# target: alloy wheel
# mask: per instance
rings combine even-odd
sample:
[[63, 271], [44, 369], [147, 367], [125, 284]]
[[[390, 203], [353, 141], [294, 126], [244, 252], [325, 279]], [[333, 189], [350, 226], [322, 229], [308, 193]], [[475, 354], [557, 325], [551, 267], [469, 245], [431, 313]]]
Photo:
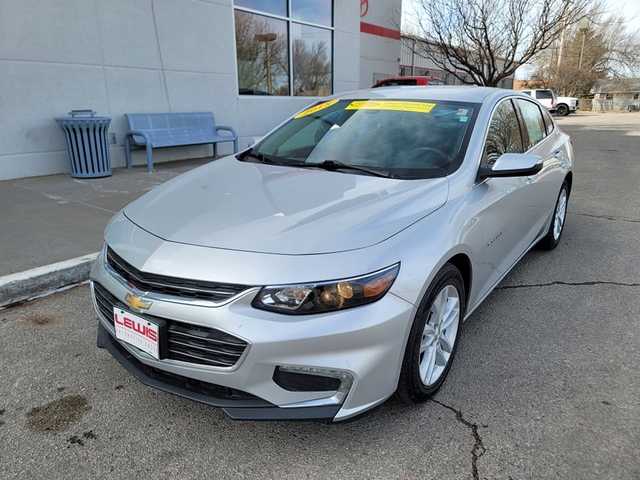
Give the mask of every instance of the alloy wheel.
[[419, 354], [419, 372], [422, 383], [427, 386], [432, 385], [437, 382], [445, 370], [453, 351], [460, 321], [460, 299], [458, 290], [453, 285], [446, 285], [438, 294], [432, 304], [428, 318], [423, 331]]
[[568, 198], [566, 189], [562, 189], [561, 193], [558, 200], [556, 210], [554, 217], [553, 236], [556, 241], [559, 239], [562, 232], [565, 220], [567, 207], [567, 198]]

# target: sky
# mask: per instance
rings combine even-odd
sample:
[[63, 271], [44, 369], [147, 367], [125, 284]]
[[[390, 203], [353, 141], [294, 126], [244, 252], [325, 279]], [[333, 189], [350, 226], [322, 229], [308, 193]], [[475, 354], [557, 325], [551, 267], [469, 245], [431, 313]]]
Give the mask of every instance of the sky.
[[640, 0], [607, 0], [608, 3], [614, 11], [622, 10], [622, 16], [631, 21], [626, 25], [627, 29], [636, 30], [640, 30]]

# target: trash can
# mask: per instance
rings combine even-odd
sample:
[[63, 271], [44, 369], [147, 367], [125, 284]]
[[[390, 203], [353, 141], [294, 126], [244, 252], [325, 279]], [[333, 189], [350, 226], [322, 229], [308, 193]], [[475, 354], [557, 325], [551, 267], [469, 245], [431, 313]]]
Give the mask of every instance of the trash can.
[[64, 131], [70, 164], [71, 176], [77, 178], [97, 178], [111, 175], [110, 154], [108, 144], [108, 130], [111, 118], [95, 116], [96, 112], [92, 110], [72, 110], [69, 117], [60, 117], [55, 119], [59, 126]]

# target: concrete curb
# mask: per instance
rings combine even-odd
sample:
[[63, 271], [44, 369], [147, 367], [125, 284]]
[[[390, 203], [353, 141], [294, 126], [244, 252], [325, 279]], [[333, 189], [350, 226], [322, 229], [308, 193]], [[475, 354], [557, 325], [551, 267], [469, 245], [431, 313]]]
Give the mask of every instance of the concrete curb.
[[0, 307], [8, 305], [44, 294], [65, 286], [87, 280], [93, 263], [98, 255], [98, 252], [68, 260], [5, 276], [0, 278]]

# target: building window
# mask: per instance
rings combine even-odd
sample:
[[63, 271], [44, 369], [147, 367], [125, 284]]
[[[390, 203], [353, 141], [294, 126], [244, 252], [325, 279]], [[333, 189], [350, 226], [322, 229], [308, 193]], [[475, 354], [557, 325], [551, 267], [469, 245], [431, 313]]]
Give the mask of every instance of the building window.
[[606, 93], [605, 95], [605, 99], [608, 100], [612, 100], [614, 97], [613, 93]]
[[640, 98], [640, 94], [638, 93], [634, 93], [633, 95], [633, 99], [636, 100]]
[[239, 93], [245, 95], [274, 95], [324, 96], [332, 94], [333, 36], [333, 13], [332, 0], [235, 0], [235, 18], [237, 65], [238, 71]]

